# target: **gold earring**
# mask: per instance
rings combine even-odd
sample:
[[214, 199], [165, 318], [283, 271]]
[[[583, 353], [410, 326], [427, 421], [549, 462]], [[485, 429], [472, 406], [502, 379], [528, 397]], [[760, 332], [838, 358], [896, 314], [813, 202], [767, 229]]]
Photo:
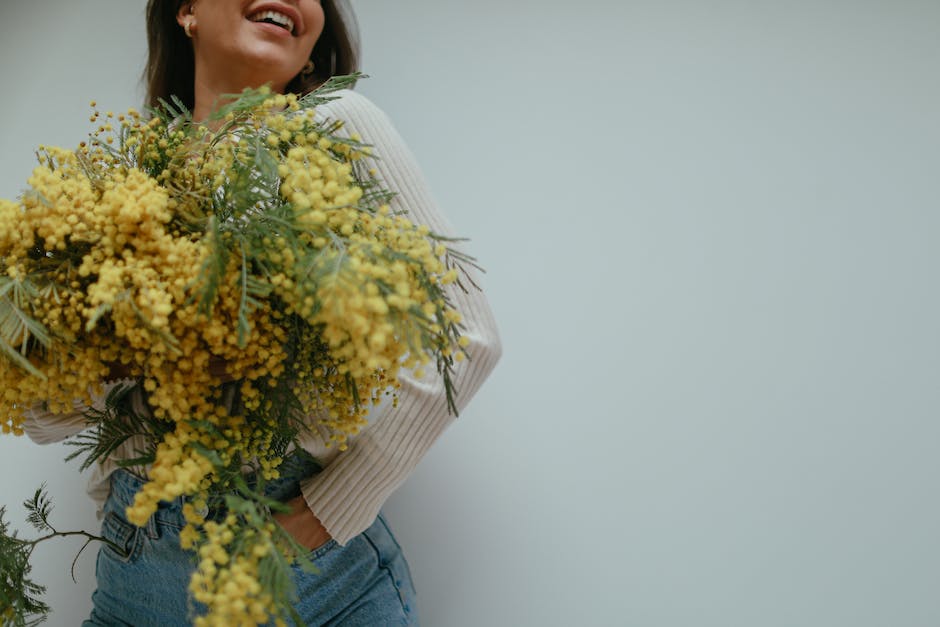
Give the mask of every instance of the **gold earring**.
[[302, 76], [307, 77], [313, 74], [315, 69], [315, 65], [313, 61], [308, 59], [303, 68], [301, 72]]
[[191, 30], [194, 20], [185, 20], [183, 28], [185, 33], [188, 38], [192, 39], [193, 36]]

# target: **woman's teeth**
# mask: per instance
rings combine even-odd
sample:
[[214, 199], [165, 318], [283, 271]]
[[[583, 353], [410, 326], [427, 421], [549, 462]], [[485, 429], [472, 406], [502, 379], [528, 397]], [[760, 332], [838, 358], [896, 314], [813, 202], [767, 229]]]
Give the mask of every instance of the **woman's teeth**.
[[267, 22], [275, 24], [284, 28], [293, 34], [294, 22], [290, 17], [276, 11], [266, 10], [249, 16], [248, 20], [255, 22]]

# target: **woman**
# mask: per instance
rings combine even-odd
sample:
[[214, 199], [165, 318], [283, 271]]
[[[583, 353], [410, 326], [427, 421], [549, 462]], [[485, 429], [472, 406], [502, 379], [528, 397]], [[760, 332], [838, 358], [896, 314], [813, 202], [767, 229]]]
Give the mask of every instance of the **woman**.
[[[275, 517], [310, 552], [319, 574], [293, 573], [300, 600], [296, 608], [308, 625], [366, 625], [417, 624], [414, 590], [404, 558], [379, 511], [386, 498], [407, 476], [450, 421], [443, 384], [428, 377], [419, 381], [404, 371], [398, 406], [380, 405], [369, 415], [369, 424], [342, 453], [324, 447], [317, 437], [301, 442], [310, 457], [274, 486], [274, 495], [288, 504], [291, 511]], [[278, 92], [306, 93], [332, 76], [355, 71], [357, 51], [348, 10], [334, 0], [149, 0], [147, 14], [150, 55], [146, 72], [150, 105], [175, 94], [193, 111], [194, 119], [205, 119], [224, 95], [267, 84]], [[179, 548], [178, 533], [183, 524], [180, 502], [165, 503], [144, 528], [132, 527], [122, 514], [144, 480], [116, 465], [119, 460], [132, 457], [139, 445], [131, 439], [95, 470], [89, 492], [102, 504], [104, 536], [124, 549], [123, 554], [106, 545], [99, 551], [93, 613], [85, 625], [188, 625], [193, 611], [186, 590], [192, 567], [190, 555]], [[377, 175], [397, 195], [392, 206], [409, 211], [411, 219], [445, 235], [453, 232], [435, 206], [414, 159], [383, 113], [367, 100], [351, 91], [342, 91], [339, 98], [318, 109], [318, 115], [345, 121], [345, 133], [357, 133], [375, 146]], [[490, 308], [480, 292], [451, 291], [454, 306], [463, 314], [470, 359], [457, 364], [458, 408], [464, 407], [499, 359], [500, 347]], [[31, 437], [40, 442], [58, 441], [83, 429], [82, 406], [72, 414], [54, 416], [35, 410], [25, 427]], [[139, 389], [130, 396], [135, 411], [146, 411], [146, 400]]]

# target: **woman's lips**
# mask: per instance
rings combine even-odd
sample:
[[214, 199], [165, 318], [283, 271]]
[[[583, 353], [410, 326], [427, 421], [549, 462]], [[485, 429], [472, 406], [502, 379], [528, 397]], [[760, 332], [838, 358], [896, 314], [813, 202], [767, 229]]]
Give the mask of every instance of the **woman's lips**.
[[[262, 2], [251, 8], [245, 18], [257, 24], [267, 24], [272, 27], [276, 28], [280, 28], [290, 35], [297, 36], [303, 34], [305, 27], [301, 13], [291, 6], [276, 2]], [[278, 22], [284, 22], [286, 18], [290, 23], [290, 29], [260, 21], [266, 17], [269, 17]]]
[[293, 19], [288, 15], [280, 11], [268, 10], [263, 10], [248, 16], [249, 21], [257, 23], [266, 23], [280, 27], [293, 34], [295, 24]]

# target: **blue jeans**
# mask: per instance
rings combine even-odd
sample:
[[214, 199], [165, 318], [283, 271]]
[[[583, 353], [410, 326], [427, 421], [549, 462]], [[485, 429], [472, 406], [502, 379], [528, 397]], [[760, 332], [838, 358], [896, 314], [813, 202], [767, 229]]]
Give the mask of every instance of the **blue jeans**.
[[[182, 514], [182, 498], [162, 505], [144, 528], [137, 528], [126, 520], [124, 512], [143, 483], [142, 479], [123, 469], [112, 474], [110, 495], [105, 506], [101, 535], [125, 549], [125, 556], [106, 544], [99, 549], [96, 566], [97, 589], [93, 595], [93, 612], [83, 627], [106, 625], [155, 626], [164, 627], [190, 625], [196, 609], [186, 590], [194, 567], [194, 554], [179, 547], [179, 533], [185, 524]], [[293, 575], [299, 600], [295, 608], [308, 626], [355, 626], [418, 625], [414, 588], [406, 561], [384, 518], [380, 514], [371, 527], [342, 547], [333, 539], [309, 554], [319, 573], [309, 574], [294, 566]], [[317, 471], [309, 465], [267, 485], [266, 493], [281, 501], [299, 495], [299, 480]]]

